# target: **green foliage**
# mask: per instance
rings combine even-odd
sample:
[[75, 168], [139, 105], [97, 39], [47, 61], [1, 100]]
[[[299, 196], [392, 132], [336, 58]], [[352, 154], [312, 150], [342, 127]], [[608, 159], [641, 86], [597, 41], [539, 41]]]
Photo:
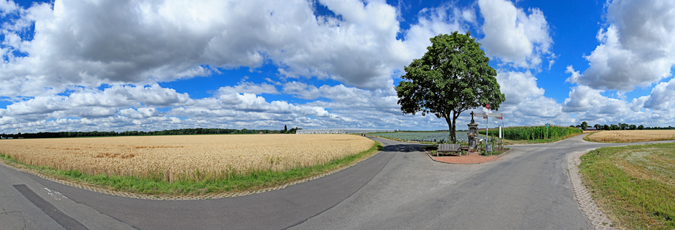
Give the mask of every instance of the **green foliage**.
[[[530, 126], [528, 127], [511, 127], [503, 128], [502, 132], [505, 139], [514, 140], [529, 140], [550, 139], [554, 139], [564, 137], [573, 134], [578, 133], [582, 133], [583, 131], [577, 128], [570, 127], [550, 126], [548, 130], [548, 138], [546, 138], [546, 126]], [[498, 134], [498, 129], [490, 129], [490, 136], [495, 138]], [[478, 132], [481, 134], [486, 134], [485, 129]]]
[[581, 128], [585, 131], [588, 127], [588, 123], [585, 121], [584, 120], [581, 124]]
[[480, 43], [476, 42], [475, 38], [471, 38], [470, 33], [462, 34], [454, 32], [450, 35], [442, 34], [430, 39], [432, 44], [422, 58], [413, 60], [410, 65], [405, 67], [405, 74], [396, 89], [401, 110], [405, 114], [415, 114], [420, 111], [423, 116], [427, 114], [433, 114], [440, 118], [445, 119], [448, 125], [452, 142], [457, 142], [454, 136], [456, 120], [463, 111], [489, 104], [497, 111], [501, 103], [505, 100], [505, 96], [500, 91], [500, 87], [495, 77], [497, 72], [489, 66], [489, 59], [480, 48]]

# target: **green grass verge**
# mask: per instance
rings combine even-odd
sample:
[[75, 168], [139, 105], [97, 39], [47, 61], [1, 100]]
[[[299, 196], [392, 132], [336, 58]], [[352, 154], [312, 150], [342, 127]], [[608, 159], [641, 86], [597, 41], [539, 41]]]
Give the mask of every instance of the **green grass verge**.
[[76, 170], [64, 171], [66, 170], [56, 170], [50, 167], [28, 165], [11, 158], [7, 155], [0, 153], [0, 157], [5, 163], [18, 167], [23, 167], [34, 170], [40, 173], [57, 178], [96, 186], [112, 190], [144, 194], [152, 195], [165, 194], [176, 194], [193, 195], [211, 193], [229, 192], [250, 191], [273, 187], [285, 184], [289, 182], [300, 180], [324, 173], [349, 165], [361, 159], [367, 158], [382, 150], [382, 146], [378, 141], [371, 148], [365, 151], [339, 159], [333, 160], [325, 164], [301, 168], [278, 172], [268, 170], [255, 172], [243, 175], [234, 175], [231, 179], [196, 181], [179, 181], [171, 183], [158, 179], [156, 180], [133, 177], [126, 177], [110, 175], [90, 175], [84, 174]]
[[581, 157], [580, 174], [584, 183], [591, 191], [596, 202], [619, 227], [629, 229], [675, 229], [675, 142], [665, 144], [656, 144], [601, 148], [590, 152]]

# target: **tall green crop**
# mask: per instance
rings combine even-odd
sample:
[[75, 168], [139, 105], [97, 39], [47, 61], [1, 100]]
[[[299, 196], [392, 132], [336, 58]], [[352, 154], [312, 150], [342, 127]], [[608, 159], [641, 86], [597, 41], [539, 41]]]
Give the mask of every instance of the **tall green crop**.
[[[545, 126], [527, 126], [525, 127], [507, 127], [502, 130], [504, 138], [512, 140], [526, 140], [547, 139], [546, 128]], [[576, 128], [555, 126], [550, 126], [548, 130], [548, 139], [557, 138], [567, 136], [576, 133], [580, 133], [584, 131]], [[498, 129], [490, 129], [490, 136], [498, 136]], [[478, 132], [483, 134], [487, 133], [483, 130]]]

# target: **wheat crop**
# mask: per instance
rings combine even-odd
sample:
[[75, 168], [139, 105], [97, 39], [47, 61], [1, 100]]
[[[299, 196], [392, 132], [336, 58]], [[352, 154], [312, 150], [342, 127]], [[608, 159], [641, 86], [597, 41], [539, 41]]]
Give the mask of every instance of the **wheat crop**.
[[213, 179], [222, 179], [262, 170], [278, 171], [321, 164], [364, 151], [373, 146], [374, 142], [366, 138], [354, 135], [325, 134], [317, 135], [210, 135], [188, 136], [151, 136], [51, 139], [0, 140], [0, 152], [26, 164], [51, 167], [60, 170], [75, 170], [92, 175], [108, 175], [131, 176], [173, 182], [179, 180], [199, 181]]
[[675, 140], [675, 130], [618, 130], [614, 131], [601, 131], [588, 136], [588, 140], [599, 142], [643, 142], [654, 141], [671, 140]]

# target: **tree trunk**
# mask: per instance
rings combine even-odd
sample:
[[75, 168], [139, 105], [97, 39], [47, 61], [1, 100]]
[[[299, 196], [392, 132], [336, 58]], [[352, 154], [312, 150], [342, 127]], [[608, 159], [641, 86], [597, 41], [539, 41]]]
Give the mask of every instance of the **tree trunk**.
[[451, 143], [456, 144], [455, 126], [455, 121], [454, 116], [452, 120], [450, 119], [450, 115], [448, 114], [445, 118], [449, 128], [449, 137], [448, 142], [453, 142]]
[[452, 129], [452, 131], [450, 135], [452, 135], [453, 144], [457, 144], [456, 135], [456, 123], [453, 118]]
[[455, 133], [456, 127], [456, 121], [460, 114], [461, 114], [461, 110], [459, 110], [460, 112], [453, 110], [452, 117], [452, 130], [453, 138], [455, 145], [457, 142], [455, 135], [456, 137], [456, 131]]

